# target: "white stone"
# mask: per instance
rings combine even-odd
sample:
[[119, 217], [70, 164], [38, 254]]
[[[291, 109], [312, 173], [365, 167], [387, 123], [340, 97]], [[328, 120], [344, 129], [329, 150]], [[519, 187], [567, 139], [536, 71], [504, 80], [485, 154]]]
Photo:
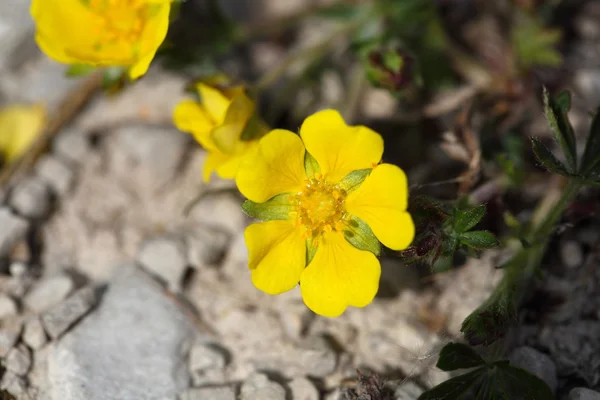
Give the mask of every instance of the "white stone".
[[558, 387], [557, 372], [556, 366], [549, 356], [533, 348], [526, 346], [515, 349], [509, 356], [509, 360], [512, 365], [526, 370], [543, 380], [550, 388], [554, 393]]
[[119, 266], [118, 273], [109, 284], [97, 309], [76, 326], [59, 341], [51, 345], [48, 357], [48, 377], [52, 400], [111, 400], [134, 399], [171, 399], [188, 389], [189, 377], [183, 351], [186, 343], [191, 342], [196, 332], [195, 326], [175, 303], [164, 292], [164, 288], [137, 266], [128, 264]]
[[0, 389], [5, 390], [19, 399], [23, 398], [27, 390], [27, 386], [24, 379], [11, 371], [6, 371], [3, 375], [0, 384]]
[[195, 205], [190, 213], [190, 219], [202, 225], [217, 229], [221, 229], [231, 235], [234, 235], [244, 230], [248, 220], [241, 209], [242, 199], [230, 193], [222, 193], [220, 194], [209, 194]]
[[244, 382], [241, 387], [241, 400], [286, 400], [286, 393], [284, 388], [277, 383], [270, 380], [265, 374], [255, 373]]
[[600, 393], [587, 388], [573, 388], [569, 393], [568, 400], [600, 400]]
[[17, 314], [18, 310], [16, 302], [10, 296], [0, 293], [0, 320], [4, 319], [8, 317], [14, 316]]
[[198, 224], [194, 224], [186, 227], [184, 232], [188, 250], [188, 258], [191, 265], [197, 268], [208, 265], [213, 265], [219, 261], [224, 255], [231, 238], [224, 232], [208, 228]]
[[32, 318], [25, 322], [23, 330], [22, 338], [24, 343], [34, 350], [38, 350], [44, 346], [47, 342], [47, 338], [42, 324], [39, 318]]
[[182, 281], [189, 264], [187, 258], [187, 249], [184, 242], [180, 238], [173, 236], [161, 236], [149, 240], [144, 243], [141, 248], [137, 258], [140, 263], [145, 269], [165, 282], [170, 290], [174, 292], [179, 292], [182, 288]]
[[227, 361], [226, 356], [223, 351], [214, 346], [202, 344], [197, 344], [191, 348], [189, 359], [189, 367], [191, 372], [203, 372], [210, 369], [221, 369], [225, 367]]
[[69, 129], [60, 133], [54, 138], [52, 146], [53, 146], [53, 151], [60, 157], [65, 160], [74, 164], [79, 164], [84, 162], [90, 151], [89, 137], [84, 134], [83, 132], [71, 129]]
[[65, 274], [60, 274], [55, 276], [42, 280], [35, 284], [26, 295], [23, 301], [24, 305], [29, 309], [37, 313], [41, 313], [57, 305], [66, 298], [74, 290], [74, 284], [71, 278]]
[[32, 364], [32, 359], [31, 354], [28, 348], [24, 345], [20, 345], [11, 349], [8, 354], [5, 361], [5, 367], [9, 370], [20, 376], [25, 376], [30, 369]]
[[5, 358], [13, 347], [17, 342], [21, 334], [22, 330], [22, 320], [17, 317], [4, 321], [2, 329], [0, 329], [0, 358]]
[[305, 378], [294, 378], [288, 385], [292, 394], [292, 400], [319, 400], [320, 397], [317, 389], [312, 382]]
[[41, 219], [46, 217], [50, 211], [51, 203], [50, 192], [46, 183], [38, 178], [29, 177], [17, 184], [10, 196], [10, 204], [19, 214], [27, 218], [34, 219]]
[[212, 386], [210, 387], [195, 388], [187, 391], [179, 396], [179, 400], [236, 400], [236, 395], [235, 388], [230, 386]]

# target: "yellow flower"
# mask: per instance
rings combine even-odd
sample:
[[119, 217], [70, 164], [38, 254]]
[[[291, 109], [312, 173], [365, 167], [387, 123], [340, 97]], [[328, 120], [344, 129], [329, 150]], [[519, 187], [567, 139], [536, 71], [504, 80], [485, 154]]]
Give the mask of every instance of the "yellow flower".
[[145, 74], [158, 48], [164, 40], [168, 29], [171, 0], [32, 0], [30, 12], [36, 23], [36, 43], [51, 58], [59, 62], [69, 64], [83, 64], [101, 67], [110, 66], [118, 66], [129, 67], [129, 75], [133, 79]]
[[191, 133], [194, 137], [208, 152], [203, 171], [204, 182], [208, 182], [213, 170], [223, 179], [234, 179], [243, 157], [257, 148], [259, 140], [245, 140], [244, 133], [251, 129], [252, 134], [250, 139], [256, 139], [266, 133], [266, 128], [253, 116], [255, 107], [253, 102], [245, 93], [243, 87], [239, 86], [226, 89], [219, 89], [200, 82], [195, 87], [202, 101], [184, 100], [176, 106], [173, 116], [174, 122], [179, 130]]
[[337, 111], [325, 110], [308, 117], [301, 127], [299, 136], [287, 130], [273, 130], [260, 140], [258, 150], [244, 161], [236, 179], [239, 190], [249, 199], [244, 205], [245, 211], [252, 216], [269, 221], [252, 224], [245, 230], [245, 238], [249, 251], [249, 265], [254, 286], [269, 294], [278, 294], [292, 289], [299, 283], [305, 304], [317, 314], [332, 317], [341, 315], [348, 306], [363, 307], [372, 301], [378, 290], [380, 274], [380, 265], [376, 255], [380, 249], [378, 240], [391, 249], [400, 250], [408, 247], [414, 236], [414, 224], [407, 210], [408, 193], [406, 176], [400, 168], [390, 164], [379, 164], [383, 151], [383, 140], [379, 134], [363, 126], [348, 126]]
[[46, 121], [46, 112], [43, 106], [39, 105], [28, 106], [26, 105], [13, 105], [0, 110], [0, 152], [5, 162], [9, 163], [20, 157], [31, 145], [42, 132]]

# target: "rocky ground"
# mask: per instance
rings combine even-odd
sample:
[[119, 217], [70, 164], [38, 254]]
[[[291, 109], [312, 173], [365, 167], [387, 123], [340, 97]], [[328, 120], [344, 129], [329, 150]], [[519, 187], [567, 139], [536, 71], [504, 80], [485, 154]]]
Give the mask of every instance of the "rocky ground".
[[[494, 268], [502, 253], [488, 252], [457, 270], [425, 281], [419, 267], [402, 265], [396, 258], [383, 256], [382, 290], [373, 304], [363, 309], [351, 309], [338, 319], [320, 318], [306, 309], [297, 290], [274, 298], [258, 291], [250, 284], [243, 230], [250, 222], [239, 209], [241, 198], [229, 181], [201, 182], [201, 169], [205, 154], [188, 135], [177, 131], [171, 124], [172, 107], [181, 99], [186, 79], [155, 66], [146, 77], [116, 97], [98, 96], [74, 121], [57, 135], [49, 152], [40, 159], [27, 178], [1, 192], [0, 219], [0, 259], [4, 260], [0, 277], [0, 354], [4, 369], [0, 385], [18, 399], [83, 400], [151, 399], [210, 400], [335, 400], [356, 375], [356, 370], [375, 371], [392, 380], [396, 400], [413, 400], [426, 389], [448, 378], [448, 374], [434, 367], [440, 347], [458, 337], [461, 321], [488, 296], [503, 272]], [[539, 375], [566, 400], [591, 400], [600, 398], [600, 394], [587, 388], [600, 389], [600, 332], [598, 254], [598, 223], [593, 221], [586, 226], [575, 228], [556, 240], [551, 272], [538, 286], [542, 294], [561, 292], [563, 301], [542, 316], [532, 305], [515, 335], [511, 361]], [[0, 5], [0, 103], [42, 100], [52, 109], [81, 81], [64, 78], [64, 68], [46, 59], [35, 49], [26, 1], [11, 0]], [[384, 92], [371, 90], [361, 106], [365, 115], [385, 109], [372, 104], [395, 104]], [[598, 65], [584, 65], [576, 80], [592, 79], [599, 86]], [[259, 60], [278, 51], [263, 44], [253, 49]], [[589, 49], [600, 49], [600, 34], [591, 27]], [[586, 92], [589, 81], [579, 88]]]

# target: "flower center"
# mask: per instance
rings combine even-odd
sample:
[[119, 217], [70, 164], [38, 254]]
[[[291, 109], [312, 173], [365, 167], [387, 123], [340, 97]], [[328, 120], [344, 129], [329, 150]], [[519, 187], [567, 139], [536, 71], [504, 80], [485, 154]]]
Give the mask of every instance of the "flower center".
[[89, 0], [89, 7], [98, 19], [98, 42], [96, 46], [100, 49], [105, 45], [120, 42], [124, 42], [130, 44], [136, 42], [140, 37], [142, 33], [147, 15], [147, 6], [144, 1], [136, 0]]
[[302, 191], [293, 196], [292, 202], [295, 206], [295, 212], [297, 219], [297, 224], [302, 225], [306, 227], [306, 237], [315, 237], [324, 232], [328, 232], [334, 230], [341, 230], [343, 227], [343, 221], [346, 215], [344, 208], [344, 203], [346, 195], [345, 191], [337, 186], [329, 183], [320, 175], [319, 175], [305, 181], [305, 186]]

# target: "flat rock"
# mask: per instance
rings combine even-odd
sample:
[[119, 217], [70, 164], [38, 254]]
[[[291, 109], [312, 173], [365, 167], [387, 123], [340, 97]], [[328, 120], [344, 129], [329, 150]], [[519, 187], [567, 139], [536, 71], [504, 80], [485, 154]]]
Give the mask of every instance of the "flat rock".
[[55, 276], [42, 280], [35, 284], [26, 295], [23, 301], [24, 305], [29, 309], [37, 313], [41, 313], [57, 305], [65, 299], [74, 290], [74, 283], [70, 276], [64, 274], [60, 274]]
[[66, 194], [73, 185], [75, 173], [72, 168], [56, 156], [46, 155], [36, 163], [35, 170], [38, 177], [44, 181], [57, 195], [62, 196]]
[[19, 214], [27, 218], [34, 219], [43, 219], [48, 215], [51, 205], [51, 194], [48, 186], [42, 179], [31, 177], [25, 179], [17, 184], [10, 196], [10, 204]]
[[141, 265], [152, 274], [163, 280], [171, 291], [177, 292], [181, 291], [183, 277], [188, 266], [187, 253], [187, 249], [185, 243], [179, 238], [173, 235], [157, 237], [149, 240], [144, 243], [141, 248], [137, 258]]
[[28, 348], [24, 345], [20, 345], [11, 349], [8, 354], [5, 361], [5, 368], [13, 372], [17, 375], [22, 376], [26, 375], [30, 369], [32, 364], [32, 356]]
[[95, 305], [97, 301], [97, 290], [89, 286], [78, 290], [63, 302], [53, 307], [42, 316], [42, 322], [46, 331], [51, 338], [55, 339], [59, 337], [65, 332], [82, 317], [90, 311]]
[[292, 394], [292, 400], [319, 400], [320, 396], [318, 390], [312, 382], [305, 378], [294, 378], [288, 385]]
[[11, 250], [14, 245], [25, 236], [29, 226], [29, 223], [24, 219], [15, 215], [6, 207], [0, 207], [0, 257], [6, 256]]
[[586, 388], [573, 388], [569, 393], [568, 400], [600, 400], [600, 393]]
[[556, 366], [549, 356], [531, 347], [524, 346], [516, 349], [509, 355], [509, 360], [512, 365], [527, 370], [541, 379], [555, 392], [558, 384]]
[[128, 264], [119, 266], [117, 275], [110, 282], [98, 308], [59, 341], [50, 346], [48, 358], [48, 376], [51, 398], [55, 400], [111, 400], [134, 399], [170, 399], [187, 390], [189, 378], [183, 353], [184, 344], [193, 341], [195, 329], [184, 313], [166, 296], [161, 286], [136, 265]]
[[241, 400], [286, 400], [286, 390], [279, 384], [270, 380], [265, 374], [255, 373], [248, 378], [241, 386]]
[[30, 319], [25, 322], [22, 335], [22, 339], [25, 344], [34, 350], [38, 350], [44, 346], [47, 342], [47, 337], [40, 319], [36, 317]]
[[14, 299], [7, 295], [0, 293], [0, 320], [9, 317], [15, 316], [18, 311], [17, 305]]

